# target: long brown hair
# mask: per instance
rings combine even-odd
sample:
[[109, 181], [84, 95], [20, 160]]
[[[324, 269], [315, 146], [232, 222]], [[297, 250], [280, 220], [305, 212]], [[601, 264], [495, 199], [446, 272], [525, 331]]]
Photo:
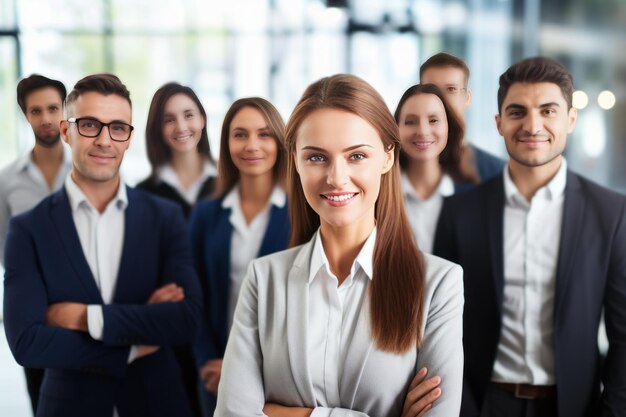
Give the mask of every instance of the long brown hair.
[[[425, 270], [422, 256], [415, 243], [404, 207], [400, 183], [399, 165], [395, 164], [388, 172], [382, 175], [380, 191], [375, 208], [377, 231], [373, 260], [373, 278], [370, 285], [371, 328], [373, 337], [379, 349], [390, 352], [403, 353], [421, 343], [421, 326], [423, 319], [423, 297], [425, 282]], [[310, 85], [304, 93], [287, 123], [286, 140], [288, 152], [287, 163], [287, 185], [290, 217], [292, 228], [290, 247], [309, 241], [321, 223], [319, 217], [307, 203], [296, 167], [296, 141], [299, 129], [303, 121], [316, 110], [327, 108], [349, 112], [363, 119], [376, 129], [385, 148], [393, 152], [397, 161], [400, 150], [398, 128], [383, 99], [368, 83], [353, 75], [340, 74], [324, 78]]]
[[152, 99], [147, 120], [145, 135], [146, 135], [146, 145], [148, 158], [152, 169], [150, 177], [153, 181], [157, 181], [158, 169], [162, 166], [170, 162], [172, 155], [171, 151], [163, 136], [163, 122], [165, 105], [170, 98], [177, 94], [182, 94], [190, 98], [197, 106], [205, 122], [203, 130], [202, 128], [200, 140], [197, 145], [197, 152], [203, 156], [206, 160], [213, 162], [211, 154], [207, 131], [208, 121], [206, 112], [195, 92], [189, 87], [174, 82], [170, 82], [159, 88], [155, 93]]
[[[435, 84], [417, 84], [408, 88], [402, 96], [395, 110], [394, 117], [397, 124], [400, 125], [400, 119], [402, 108], [408, 99], [419, 94], [433, 94], [441, 100], [445, 112], [448, 129], [447, 143], [444, 149], [439, 156], [439, 161], [443, 171], [452, 177], [456, 181], [469, 181], [474, 182], [474, 178], [464, 173], [461, 167], [461, 156], [464, 133], [464, 126], [450, 106], [441, 90]], [[400, 164], [402, 168], [406, 169], [410, 161], [405, 152], [401, 150], [400, 157]]]
[[240, 110], [245, 107], [250, 107], [259, 111], [263, 116], [267, 124], [269, 130], [277, 145], [277, 157], [273, 169], [273, 177], [274, 183], [281, 183], [285, 177], [287, 152], [285, 145], [285, 125], [283, 120], [276, 108], [268, 101], [259, 97], [249, 97], [236, 100], [231, 106], [225, 115], [221, 130], [219, 162], [218, 163], [218, 177], [214, 197], [220, 197], [226, 195], [235, 185], [239, 180], [240, 174], [231, 157], [230, 152], [229, 143], [230, 127], [233, 119]]

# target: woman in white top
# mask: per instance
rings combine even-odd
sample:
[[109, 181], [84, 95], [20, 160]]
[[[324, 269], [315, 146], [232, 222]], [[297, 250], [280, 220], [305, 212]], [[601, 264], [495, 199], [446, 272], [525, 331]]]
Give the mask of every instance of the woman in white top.
[[187, 219], [196, 202], [209, 196], [213, 191], [217, 171], [211, 155], [207, 130], [207, 115], [198, 97], [191, 88], [173, 82], [164, 85], [155, 92], [150, 107], [146, 129], [146, 148], [152, 171], [147, 179], [139, 183], [136, 187], [176, 202], [183, 208], [184, 215]]
[[[241, 290], [222, 368], [216, 416], [372, 416], [372, 417], [455, 416], [459, 414], [462, 387], [462, 271], [459, 266], [431, 255], [423, 255], [417, 248], [406, 217], [400, 189], [399, 167], [394, 163], [400, 153], [397, 127], [381, 96], [369, 84], [352, 75], [337, 75], [319, 80], [306, 89], [286, 127], [289, 210], [292, 224], [291, 249], [252, 261]], [[439, 375], [442, 384], [434, 390], [430, 390], [440, 379], [435, 377], [420, 384], [426, 367], [431, 375]]]
[[213, 416], [223, 356], [240, 288], [249, 262], [255, 258], [287, 248], [290, 231], [285, 193], [282, 184], [285, 176], [286, 152], [284, 141], [284, 121], [272, 104], [262, 98], [251, 97], [236, 100], [227, 112], [222, 126], [220, 147], [219, 170], [216, 193], [216, 198], [198, 203], [193, 212], [190, 225], [193, 251], [204, 293], [205, 315], [198, 339], [193, 348], [201, 381], [201, 401], [204, 416]]
[[434, 84], [419, 84], [411, 87], [401, 97], [394, 115], [399, 127], [401, 146], [400, 163], [402, 170], [402, 185], [408, 216], [419, 248], [426, 253], [431, 253], [437, 224], [444, 197], [451, 195], [455, 192], [455, 182], [475, 182], [477, 180], [465, 174], [461, 168], [461, 157], [464, 128], [439, 89]]
[[[198, 97], [191, 88], [173, 82], [164, 85], [155, 92], [150, 105], [146, 128], [146, 145], [148, 157], [152, 169], [150, 177], [137, 184], [137, 188], [170, 200], [176, 203], [182, 208], [184, 216], [188, 218], [193, 207], [197, 201], [208, 196], [213, 190], [215, 177], [217, 173], [210, 151], [207, 130], [207, 115]], [[185, 388], [196, 416], [201, 415], [197, 387], [198, 377], [191, 345], [174, 346], [174, 350], [183, 378]]]

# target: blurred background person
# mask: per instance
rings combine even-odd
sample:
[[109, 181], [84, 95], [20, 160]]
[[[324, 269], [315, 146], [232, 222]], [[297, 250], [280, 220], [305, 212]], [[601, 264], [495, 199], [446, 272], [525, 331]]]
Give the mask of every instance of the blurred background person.
[[[195, 92], [189, 87], [170, 82], [158, 89], [153, 96], [149, 111], [146, 129], [146, 147], [152, 171], [149, 178], [137, 184], [138, 188], [178, 203], [182, 207], [184, 215], [188, 218], [196, 202], [209, 196], [213, 190], [217, 171], [210, 152], [207, 129], [207, 118], [205, 110]], [[201, 413], [197, 389], [198, 377], [191, 345], [174, 346], [174, 351], [183, 376], [185, 387], [196, 415]]]
[[215, 199], [199, 203], [192, 216], [191, 223], [192, 245], [200, 278], [204, 287], [205, 309], [204, 321], [195, 349], [197, 365], [199, 369], [204, 417], [213, 416], [223, 357], [242, 281], [251, 260], [286, 248], [290, 232], [286, 196], [283, 186], [286, 163], [286, 150], [284, 142], [284, 123], [279, 113], [271, 103], [262, 98], [251, 97], [236, 100], [227, 112], [222, 126], [220, 146], [219, 171]]
[[478, 180], [474, 177], [470, 177], [462, 170], [460, 157], [464, 130], [462, 125], [439, 88], [432, 84], [418, 84], [407, 89], [399, 101], [394, 117], [398, 124], [401, 144], [400, 164], [402, 169], [402, 184], [407, 212], [419, 249], [431, 254], [437, 224], [444, 197], [451, 195], [455, 192], [455, 182], [471, 183]]
[[[63, 143], [60, 139], [60, 123], [63, 118], [63, 108], [66, 95], [66, 89], [62, 82], [37, 74], [33, 74], [17, 83], [17, 102], [34, 134], [35, 144], [31, 150], [1, 170], [0, 171], [0, 263], [4, 266], [4, 248], [10, 218], [33, 207], [49, 194], [61, 187], [71, 167], [71, 156], [69, 151], [64, 150]], [[44, 369], [24, 368], [28, 392], [33, 412], [36, 413], [40, 388], [44, 374]]]
[[213, 190], [217, 171], [211, 155], [207, 129], [208, 120], [205, 110], [195, 92], [189, 87], [174, 83], [168, 83], [157, 90], [151, 102], [146, 129], [146, 148], [152, 171], [149, 178], [139, 183], [137, 187], [179, 203], [183, 209], [185, 216], [188, 217], [192, 208], [198, 200], [208, 197]]

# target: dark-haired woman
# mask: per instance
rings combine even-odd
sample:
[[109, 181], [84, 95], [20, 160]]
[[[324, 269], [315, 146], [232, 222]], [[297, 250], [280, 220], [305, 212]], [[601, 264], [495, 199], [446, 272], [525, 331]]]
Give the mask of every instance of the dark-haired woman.
[[[439, 258], [418, 251], [405, 212], [400, 189], [398, 128], [382, 98], [370, 85], [352, 75], [337, 75], [319, 80], [308, 88], [294, 110], [286, 129], [289, 211], [292, 224], [291, 249], [253, 261], [243, 283], [224, 360], [215, 416], [370, 416], [374, 417], [458, 416], [460, 408], [463, 364], [462, 335], [463, 292], [461, 267]], [[436, 377], [421, 384], [425, 368]], [[421, 390], [437, 384], [440, 376], [440, 387], [425, 393]]]
[[227, 112], [222, 126], [220, 147], [219, 172], [215, 199], [199, 203], [192, 215], [191, 224], [192, 245], [199, 274], [204, 287], [206, 315], [195, 350], [197, 364], [201, 381], [203, 412], [205, 416], [213, 416], [223, 356], [240, 287], [250, 260], [287, 248], [290, 228], [287, 211], [286, 195], [282, 185], [285, 176], [286, 150], [284, 142], [284, 123], [280, 115], [271, 103], [261, 98], [253, 97], [236, 100]]
[[175, 83], [168, 83], [157, 90], [151, 102], [146, 129], [146, 147], [152, 170], [149, 177], [136, 186], [141, 189], [174, 201], [181, 205], [185, 216], [189, 217], [191, 210], [197, 201], [207, 197], [213, 192], [217, 171], [211, 155], [207, 131], [207, 118], [206, 113], [198, 97], [191, 88]]
[[455, 192], [455, 182], [472, 183], [474, 179], [466, 177], [461, 168], [461, 156], [464, 128], [451, 109], [439, 88], [432, 84], [418, 84], [407, 89], [399, 101], [394, 117], [398, 124], [401, 147], [400, 159], [402, 184], [407, 212], [418, 246], [424, 252], [431, 253], [437, 224], [444, 197], [451, 195]]
[[[149, 111], [146, 129], [146, 144], [148, 156], [152, 169], [150, 177], [138, 184], [138, 188], [173, 201], [180, 205], [187, 219], [196, 202], [209, 196], [213, 190], [217, 171], [211, 156], [208, 138], [206, 113], [198, 97], [191, 88], [177, 83], [168, 83], [157, 90], [153, 96]], [[186, 390], [196, 416], [201, 414], [197, 388], [198, 378], [191, 345], [182, 345], [174, 348], [181, 371]]]

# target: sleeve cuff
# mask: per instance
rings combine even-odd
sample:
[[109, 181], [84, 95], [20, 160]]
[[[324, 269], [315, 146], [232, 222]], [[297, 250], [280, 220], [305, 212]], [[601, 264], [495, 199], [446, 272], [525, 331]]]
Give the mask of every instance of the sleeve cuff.
[[87, 318], [88, 330], [91, 337], [96, 340], [103, 341], [103, 311], [101, 305], [87, 305]]
[[127, 363], [128, 364], [132, 363], [135, 359], [137, 359], [139, 345], [132, 345], [130, 349], [129, 355]]

